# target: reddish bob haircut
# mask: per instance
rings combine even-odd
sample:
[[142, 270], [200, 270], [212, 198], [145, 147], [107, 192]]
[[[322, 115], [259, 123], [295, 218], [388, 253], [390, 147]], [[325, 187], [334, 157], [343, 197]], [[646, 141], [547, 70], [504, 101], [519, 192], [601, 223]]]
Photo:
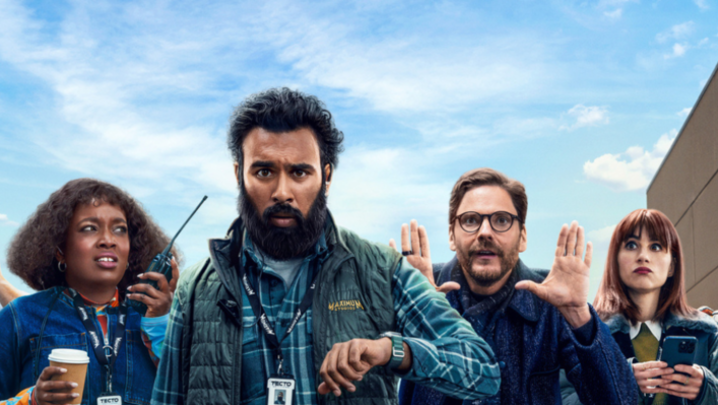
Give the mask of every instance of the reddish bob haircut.
[[694, 316], [697, 311], [688, 305], [685, 291], [684, 278], [684, 265], [682, 249], [680, 239], [675, 228], [671, 222], [662, 212], [652, 209], [639, 209], [632, 212], [620, 221], [613, 233], [610, 243], [606, 264], [606, 268], [594, 302], [594, 306], [601, 319], [605, 320], [616, 314], [622, 314], [632, 323], [636, 323], [638, 318], [639, 310], [628, 294], [628, 288], [621, 282], [618, 261], [618, 254], [623, 243], [630, 237], [641, 237], [641, 231], [648, 232], [649, 239], [657, 241], [670, 252], [673, 260], [674, 270], [673, 276], [667, 278], [666, 282], [661, 288], [657, 309], [653, 320], [662, 320], [668, 311], [686, 317]]

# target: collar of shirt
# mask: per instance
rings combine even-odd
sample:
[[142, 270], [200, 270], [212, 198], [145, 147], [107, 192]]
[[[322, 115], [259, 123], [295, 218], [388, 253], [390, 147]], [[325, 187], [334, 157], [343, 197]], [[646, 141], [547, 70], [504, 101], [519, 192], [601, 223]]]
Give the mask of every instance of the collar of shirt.
[[[114, 295], [110, 300], [104, 303], [95, 302], [78, 292], [81, 297], [86, 305], [96, 308], [96, 310], [100, 310], [105, 308], [107, 306], [114, 308], [119, 307], [120, 302], [118, 289], [116, 287]], [[64, 294], [64, 299], [71, 305], [75, 305], [72, 303], [72, 299], [69, 292], [66, 287]]]
[[[648, 327], [651, 332], [658, 341], [661, 339], [662, 327], [661, 323], [656, 321], [647, 321], [643, 323], [645, 323]], [[630, 339], [632, 340], [639, 334], [641, 327], [642, 322], [638, 322], [635, 324], [631, 324], [629, 334]]]
[[[257, 254], [252, 241], [245, 228], [242, 238], [242, 250], [240, 253], [240, 258], [242, 266], [246, 266], [249, 261], [253, 262], [258, 270], [265, 262], [259, 258]], [[322, 261], [326, 257], [328, 250], [325, 236], [325, 232], [322, 232], [317, 242], [304, 259], [305, 260], [311, 260], [315, 257], [319, 257]]]

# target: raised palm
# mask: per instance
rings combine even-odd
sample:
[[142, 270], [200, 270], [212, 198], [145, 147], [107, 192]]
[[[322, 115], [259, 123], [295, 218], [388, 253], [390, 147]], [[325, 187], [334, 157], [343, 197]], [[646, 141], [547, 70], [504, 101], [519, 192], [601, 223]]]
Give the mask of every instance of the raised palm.
[[550, 273], [541, 284], [525, 280], [517, 283], [516, 288], [529, 290], [543, 300], [555, 306], [574, 327], [580, 326], [590, 318], [587, 302], [588, 296], [590, 267], [592, 256], [592, 245], [590, 241], [586, 246], [584, 259], [584, 229], [578, 226], [577, 222], [573, 221], [570, 227], [564, 224], [559, 234], [554, 261]]
[[[401, 231], [401, 241], [402, 251], [407, 261], [427, 278], [431, 285], [435, 287], [437, 291], [444, 293], [459, 289], [460, 285], [455, 282], [448, 282], [441, 285], [437, 286], [434, 279], [428, 236], [424, 226], [418, 226], [417, 220], [411, 220], [410, 225], [403, 224]], [[396, 250], [397, 247], [395, 242], [392, 238], [388, 244]]]

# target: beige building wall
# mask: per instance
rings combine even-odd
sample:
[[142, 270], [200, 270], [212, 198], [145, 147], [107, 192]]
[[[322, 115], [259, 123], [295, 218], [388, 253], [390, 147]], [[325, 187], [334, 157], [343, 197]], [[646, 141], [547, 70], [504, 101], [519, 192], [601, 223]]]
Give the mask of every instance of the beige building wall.
[[718, 93], [718, 65], [709, 80], [647, 191], [647, 206], [661, 211], [669, 217], [678, 230], [684, 250], [686, 272], [685, 277], [689, 303], [695, 307], [706, 305], [718, 310], [718, 175]]

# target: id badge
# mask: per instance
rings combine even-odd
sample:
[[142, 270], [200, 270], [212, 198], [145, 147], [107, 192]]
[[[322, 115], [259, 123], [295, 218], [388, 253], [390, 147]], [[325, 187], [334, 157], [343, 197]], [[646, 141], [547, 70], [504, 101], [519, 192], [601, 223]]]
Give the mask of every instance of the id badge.
[[106, 393], [101, 394], [97, 399], [97, 405], [122, 405], [123, 401], [121, 396], [114, 393]]
[[292, 375], [284, 375], [280, 376], [273, 376], [268, 379], [267, 388], [268, 388], [267, 401], [267, 405], [292, 405], [293, 395], [295, 388], [295, 381]]

